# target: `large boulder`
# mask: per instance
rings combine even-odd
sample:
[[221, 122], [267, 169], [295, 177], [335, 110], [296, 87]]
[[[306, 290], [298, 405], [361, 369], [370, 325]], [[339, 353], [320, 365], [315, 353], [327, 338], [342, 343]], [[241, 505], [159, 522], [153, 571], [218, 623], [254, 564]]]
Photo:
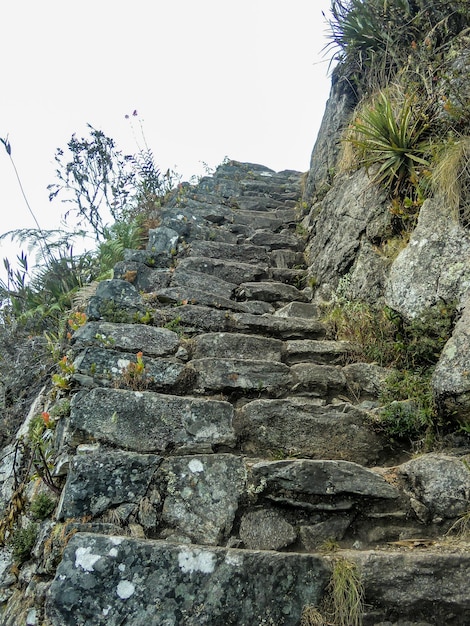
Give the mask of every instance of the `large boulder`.
[[408, 246], [404, 248], [392, 264], [387, 282], [385, 296], [388, 305], [408, 318], [417, 317], [427, 308], [441, 301], [463, 303], [470, 289], [470, 232], [461, 226], [444, 206], [442, 200], [436, 197], [428, 200], [422, 206], [417, 225], [411, 236]]

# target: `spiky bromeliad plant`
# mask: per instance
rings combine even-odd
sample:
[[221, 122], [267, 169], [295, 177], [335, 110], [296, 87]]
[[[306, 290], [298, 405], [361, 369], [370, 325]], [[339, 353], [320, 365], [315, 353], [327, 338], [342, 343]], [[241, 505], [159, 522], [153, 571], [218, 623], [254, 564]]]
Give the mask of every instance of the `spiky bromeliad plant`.
[[420, 174], [430, 166], [428, 158], [430, 151], [430, 144], [428, 138], [429, 123], [426, 116], [420, 114], [414, 98], [405, 94], [400, 102], [395, 102], [389, 91], [381, 91], [373, 101], [363, 107], [357, 118], [352, 122], [349, 133], [346, 138], [355, 148], [359, 165], [373, 171], [372, 176], [373, 181], [381, 184], [394, 195], [404, 191], [406, 187], [416, 185]]

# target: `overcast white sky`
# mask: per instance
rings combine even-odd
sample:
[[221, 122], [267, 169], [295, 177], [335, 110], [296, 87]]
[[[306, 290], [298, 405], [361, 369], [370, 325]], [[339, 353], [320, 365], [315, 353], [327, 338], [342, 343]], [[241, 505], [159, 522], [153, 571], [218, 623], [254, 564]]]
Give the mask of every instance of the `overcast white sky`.
[[[136, 109], [144, 122], [145, 136], [162, 170], [173, 167], [186, 179], [203, 172], [202, 162], [215, 167], [224, 157], [263, 164], [276, 170], [287, 169], [307, 170], [330, 88], [327, 60], [322, 53], [327, 25], [321, 11], [328, 13], [331, 0], [132, 0], [81, 0], [77, 2], [62, 0], [15, 0], [0, 3], [0, 54], [1, 64], [0, 137], [9, 137], [14, 158], [27, 195], [42, 228], [57, 227], [65, 207], [60, 201], [49, 203], [47, 185], [54, 182], [54, 154], [58, 147], [65, 148], [72, 134], [87, 135], [87, 122], [114, 138], [124, 153], [137, 151], [126, 116]], [[0, 144], [0, 232], [35, 225], [23, 201], [9, 159]], [[0, 263], [4, 256], [14, 257], [17, 250], [0, 241]]]

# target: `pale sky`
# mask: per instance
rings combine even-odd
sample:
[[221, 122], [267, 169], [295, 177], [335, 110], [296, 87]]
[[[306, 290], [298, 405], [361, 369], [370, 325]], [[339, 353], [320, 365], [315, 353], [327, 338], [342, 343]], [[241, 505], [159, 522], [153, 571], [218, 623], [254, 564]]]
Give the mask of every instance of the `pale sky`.
[[[41, 0], [15, 0], [0, 3], [0, 52], [1, 64], [0, 137], [10, 139], [13, 156], [29, 200], [42, 228], [56, 228], [66, 207], [59, 200], [49, 203], [47, 185], [55, 181], [54, 153], [58, 147], [65, 148], [72, 134], [87, 136], [87, 122], [112, 137], [125, 153], [137, 150], [126, 116], [136, 109], [143, 121], [146, 140], [163, 172], [170, 166], [183, 175], [184, 180], [203, 172], [203, 161], [213, 168], [226, 158], [263, 164], [275, 170], [288, 169], [307, 170], [329, 92], [328, 58], [322, 53], [327, 25], [321, 11], [328, 13], [331, 0], [135, 0], [128, 3], [117, 0]], [[8, 156], [0, 144], [0, 182], [1, 234], [14, 228], [35, 226], [22, 199]], [[14, 259], [17, 250], [0, 241], [0, 265], [4, 256]]]

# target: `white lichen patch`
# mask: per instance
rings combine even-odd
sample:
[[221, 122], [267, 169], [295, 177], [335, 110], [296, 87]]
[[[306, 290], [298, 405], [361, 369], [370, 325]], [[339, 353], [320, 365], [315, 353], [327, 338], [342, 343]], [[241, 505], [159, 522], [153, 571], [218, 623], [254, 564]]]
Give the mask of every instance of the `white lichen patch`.
[[117, 368], [112, 368], [113, 373], [116, 373], [123, 370], [126, 370], [130, 364], [130, 360], [126, 359], [118, 359], [117, 364]]
[[116, 591], [117, 595], [123, 600], [127, 599], [133, 595], [135, 591], [135, 585], [129, 581], [124, 580], [119, 582]]
[[102, 612], [104, 616], [107, 616], [109, 613], [112, 607], [109, 604], [108, 606], [102, 609]]
[[91, 551], [91, 547], [78, 547], [75, 552], [75, 567], [83, 569], [86, 572], [92, 572], [94, 564], [101, 558], [101, 555], [93, 554]]
[[111, 548], [109, 551], [109, 556], [112, 557], [117, 557], [118, 555], [118, 550], [115, 548]]
[[200, 473], [204, 471], [204, 467], [202, 462], [198, 459], [192, 459], [188, 464], [188, 466], [191, 472], [196, 473]]
[[110, 542], [114, 545], [120, 545], [122, 542], [122, 538], [117, 536], [110, 536], [109, 538]]
[[227, 553], [225, 557], [225, 563], [228, 565], [236, 567], [241, 567], [243, 564], [243, 558], [241, 555], [235, 554], [231, 554]]
[[182, 550], [178, 555], [178, 563], [180, 568], [183, 573], [188, 573], [199, 572], [208, 574], [213, 572], [215, 568], [216, 555], [212, 552], [200, 551]]

